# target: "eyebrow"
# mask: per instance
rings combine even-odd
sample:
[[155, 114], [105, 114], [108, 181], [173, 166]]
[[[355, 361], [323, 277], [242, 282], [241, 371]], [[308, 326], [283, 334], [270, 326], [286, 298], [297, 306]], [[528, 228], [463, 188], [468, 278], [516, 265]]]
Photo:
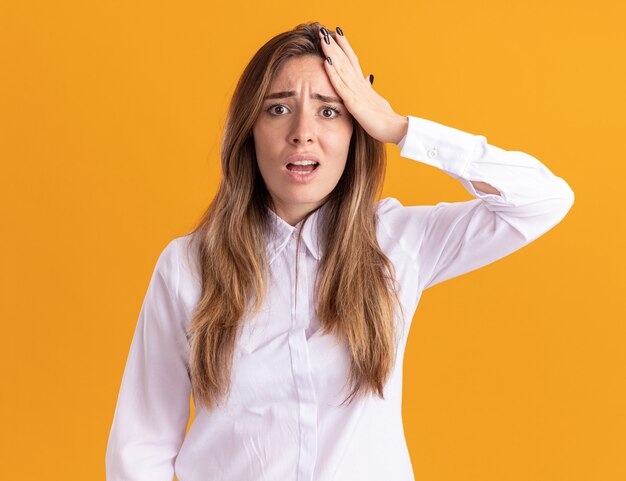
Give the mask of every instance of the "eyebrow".
[[[274, 99], [279, 99], [293, 97], [296, 95], [296, 92], [292, 90], [288, 91], [283, 91], [271, 93], [265, 96], [263, 100]], [[337, 97], [323, 95], [318, 93], [312, 93], [310, 98], [318, 100], [325, 102], [338, 103], [343, 104], [343, 100]]]

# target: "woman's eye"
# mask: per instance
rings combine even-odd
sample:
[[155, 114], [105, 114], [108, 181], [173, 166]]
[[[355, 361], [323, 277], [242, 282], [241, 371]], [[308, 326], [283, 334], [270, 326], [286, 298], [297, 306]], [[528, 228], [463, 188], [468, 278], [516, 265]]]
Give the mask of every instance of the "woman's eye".
[[328, 106], [323, 109], [323, 110], [332, 112], [336, 114], [334, 117], [326, 117], [328, 118], [332, 118], [337, 117], [342, 114], [340, 114], [339, 110], [333, 107]]
[[[341, 112], [337, 108], [330, 106], [323, 106], [320, 112], [324, 112], [323, 117], [331, 119], [340, 116]], [[271, 115], [278, 116], [282, 115], [283, 110], [278, 110], [287, 108], [282, 104], [275, 104], [268, 107], [266, 111], [270, 113]], [[332, 113], [336, 114], [333, 117]], [[328, 112], [332, 112], [329, 115]]]
[[[274, 107], [280, 108], [284, 108], [284, 106], [279, 104], [276, 104], [271, 106], [266, 110], [271, 113], [272, 113], [272, 109], [276, 108]], [[278, 115], [280, 115], [279, 113]]]

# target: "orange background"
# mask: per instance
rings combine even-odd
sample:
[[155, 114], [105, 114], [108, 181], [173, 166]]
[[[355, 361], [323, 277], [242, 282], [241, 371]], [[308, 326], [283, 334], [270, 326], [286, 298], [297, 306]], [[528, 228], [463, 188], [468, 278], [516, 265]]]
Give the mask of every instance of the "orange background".
[[[340, 24], [359, 57], [365, 74], [375, 73], [374, 87], [400, 114], [419, 116], [482, 136], [497, 147], [531, 153], [568, 182], [577, 196], [571, 211], [559, 225], [523, 249], [492, 264], [427, 290], [416, 313], [404, 363], [404, 421], [416, 479], [426, 481], [620, 481], [626, 479], [626, 406], [624, 200], [625, 31], [626, 8], [623, 1], [408, 1], [368, 5], [363, 2], [227, 2], [37, 2], [12, 0], [0, 5], [0, 126], [2, 258], [0, 315], [3, 328], [0, 462], [4, 477], [25, 480], [104, 480], [105, 449], [123, 371], [140, 307], [157, 257], [168, 241], [191, 228], [216, 192], [219, 178], [219, 145], [227, 104], [243, 67], [265, 40], [302, 22], [316, 19], [333, 29]], [[434, 168], [400, 156], [398, 147], [388, 144], [389, 164], [384, 196], [398, 197], [405, 205], [468, 200], [472, 197], [457, 181]]]

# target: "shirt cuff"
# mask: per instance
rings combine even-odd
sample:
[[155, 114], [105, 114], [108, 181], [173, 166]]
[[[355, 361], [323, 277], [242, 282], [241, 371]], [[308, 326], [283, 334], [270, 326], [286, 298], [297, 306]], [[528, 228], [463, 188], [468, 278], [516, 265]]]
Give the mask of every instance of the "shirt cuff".
[[408, 133], [408, 131], [399, 143], [395, 144], [401, 149], [402, 149], [405, 143]]
[[465, 174], [473, 155], [481, 145], [479, 136], [426, 119], [408, 115], [409, 122], [407, 134], [397, 145], [401, 148], [400, 156], [418, 160], [426, 164], [433, 166], [461, 177]]

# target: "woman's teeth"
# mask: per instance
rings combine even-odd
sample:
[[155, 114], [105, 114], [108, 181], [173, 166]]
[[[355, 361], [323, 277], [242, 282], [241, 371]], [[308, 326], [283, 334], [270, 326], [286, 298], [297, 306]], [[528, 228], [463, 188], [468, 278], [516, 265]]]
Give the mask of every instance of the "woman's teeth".
[[[293, 172], [302, 175], [310, 173], [317, 167], [318, 163], [313, 161], [298, 161], [293, 163], [289, 163], [287, 166], [288, 169]], [[307, 166], [303, 168], [307, 170], [294, 170], [299, 167], [302, 169], [302, 166]]]

